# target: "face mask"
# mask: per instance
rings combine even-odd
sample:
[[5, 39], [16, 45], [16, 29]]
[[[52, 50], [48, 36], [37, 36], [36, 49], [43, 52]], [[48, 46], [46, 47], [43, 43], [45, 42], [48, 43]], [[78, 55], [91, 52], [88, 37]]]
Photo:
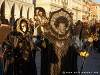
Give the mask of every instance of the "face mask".
[[59, 28], [59, 33], [61, 34], [65, 34], [66, 30], [65, 24], [64, 23], [60, 23], [59, 26], [58, 30]]
[[26, 23], [22, 23], [21, 26], [23, 32], [26, 32], [27, 27], [25, 26], [27, 26]]

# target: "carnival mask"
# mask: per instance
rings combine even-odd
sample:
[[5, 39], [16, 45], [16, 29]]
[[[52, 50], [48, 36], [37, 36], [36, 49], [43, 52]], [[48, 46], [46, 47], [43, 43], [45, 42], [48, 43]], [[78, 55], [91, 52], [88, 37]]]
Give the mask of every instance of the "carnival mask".
[[57, 33], [61, 34], [65, 34], [66, 30], [65, 24], [63, 23], [59, 23], [58, 31], [60, 31]]
[[28, 29], [28, 24], [29, 26], [28, 20], [24, 18], [21, 18], [17, 20], [17, 25], [16, 29], [17, 31], [22, 33], [23, 35], [27, 33]]
[[27, 24], [24, 22], [22, 22], [21, 25], [21, 30], [24, 32], [26, 32], [27, 28]]
[[68, 29], [70, 29], [70, 25], [71, 25], [73, 20], [72, 19], [72, 14], [65, 10], [65, 9], [62, 8], [57, 11], [52, 12], [51, 11], [49, 21], [50, 27], [49, 31], [50, 29], [50, 34], [54, 37], [59, 40], [63, 40], [68, 38], [70, 34], [70, 30]]

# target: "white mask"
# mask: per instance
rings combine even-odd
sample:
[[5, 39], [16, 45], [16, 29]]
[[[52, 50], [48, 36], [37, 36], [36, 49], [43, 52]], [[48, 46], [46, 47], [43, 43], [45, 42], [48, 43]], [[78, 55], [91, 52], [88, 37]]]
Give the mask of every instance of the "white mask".
[[25, 32], [26, 32], [27, 26], [26, 28], [27, 25], [24, 21], [22, 24], [21, 22], [22, 31]]

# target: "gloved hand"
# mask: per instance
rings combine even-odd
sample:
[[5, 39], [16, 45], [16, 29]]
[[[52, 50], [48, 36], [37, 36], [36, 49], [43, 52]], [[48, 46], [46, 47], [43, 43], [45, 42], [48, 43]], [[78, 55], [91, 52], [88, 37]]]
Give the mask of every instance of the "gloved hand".
[[44, 40], [41, 45], [42, 45], [42, 47], [46, 48], [46, 44]]

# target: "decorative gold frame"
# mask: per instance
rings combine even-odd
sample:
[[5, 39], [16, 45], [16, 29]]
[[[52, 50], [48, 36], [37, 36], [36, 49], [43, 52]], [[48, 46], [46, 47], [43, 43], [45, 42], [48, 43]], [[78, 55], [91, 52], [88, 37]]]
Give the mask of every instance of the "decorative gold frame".
[[[68, 38], [70, 29], [70, 25], [73, 23], [72, 20], [73, 22], [72, 17], [72, 13], [70, 13], [62, 8], [57, 11], [55, 11], [50, 13], [49, 23], [50, 27], [50, 31], [51, 35], [60, 40], [62, 40]], [[66, 33], [62, 35], [60, 33], [59, 35], [55, 24], [55, 23], [57, 20], [57, 18], [61, 17], [62, 16], [67, 19], [68, 23], [69, 24], [65, 27], [69, 29], [65, 31], [67, 32]]]

